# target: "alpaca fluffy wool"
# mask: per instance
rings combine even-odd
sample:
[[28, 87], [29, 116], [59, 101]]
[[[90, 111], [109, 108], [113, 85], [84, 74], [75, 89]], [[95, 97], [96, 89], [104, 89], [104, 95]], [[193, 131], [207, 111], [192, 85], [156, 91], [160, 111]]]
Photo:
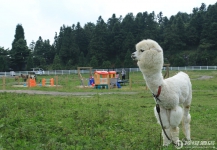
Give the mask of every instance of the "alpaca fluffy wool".
[[[190, 109], [190, 105], [192, 100], [192, 87], [189, 76], [185, 72], [180, 72], [174, 76], [166, 79], [163, 79], [162, 73], [161, 73], [164, 61], [163, 60], [163, 50], [158, 43], [152, 40], [148, 39], [140, 42], [136, 44], [136, 51], [132, 54], [132, 58], [137, 61], [137, 63], [142, 73], [148, 87], [153, 94], [157, 95], [158, 90], [159, 86], [163, 87], [159, 96], [160, 101], [156, 101], [160, 106], [161, 111], [160, 112], [164, 128], [165, 128], [168, 135], [175, 143], [179, 140], [179, 125], [182, 120], [183, 124], [183, 130], [187, 140], [190, 140], [190, 123], [191, 117], [189, 113]], [[166, 137], [162, 131], [163, 141], [163, 145], [169, 145], [171, 142]], [[159, 124], [159, 117], [154, 107], [154, 112]]]

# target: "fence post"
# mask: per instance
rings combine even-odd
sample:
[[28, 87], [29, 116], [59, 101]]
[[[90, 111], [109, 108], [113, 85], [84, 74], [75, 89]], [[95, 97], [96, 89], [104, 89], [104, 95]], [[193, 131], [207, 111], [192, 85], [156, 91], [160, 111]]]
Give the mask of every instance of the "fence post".
[[30, 89], [30, 79], [29, 75], [27, 81], [28, 89]]
[[3, 75], [2, 80], [3, 78], [3, 85], [2, 83], [3, 89], [4, 91], [5, 89], [5, 77]]
[[56, 83], [55, 81], [56, 85], [56, 89], [57, 89], [58, 83], [58, 76], [55, 76]]

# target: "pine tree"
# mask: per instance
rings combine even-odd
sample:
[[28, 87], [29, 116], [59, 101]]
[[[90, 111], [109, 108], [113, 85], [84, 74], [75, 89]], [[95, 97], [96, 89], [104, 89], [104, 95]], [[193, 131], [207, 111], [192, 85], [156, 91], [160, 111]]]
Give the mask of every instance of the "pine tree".
[[45, 58], [41, 58], [40, 61], [40, 68], [46, 69], [47, 67], [45, 66], [47, 66]]
[[116, 55], [115, 66], [116, 68], [120, 68], [124, 66], [124, 62], [121, 62], [120, 58], [117, 56]]
[[126, 68], [135, 67], [134, 62], [131, 57], [132, 52], [131, 54], [130, 50], [128, 50], [125, 57], [124, 64], [124, 68]]
[[61, 68], [61, 61], [58, 55], [56, 54], [54, 58], [52, 69], [55, 70], [60, 70]]
[[81, 52], [79, 57], [79, 61], [78, 65], [81, 66], [81, 67], [86, 65], [85, 56], [84, 58], [84, 54], [85, 53]]
[[34, 51], [35, 45], [36, 43], [33, 41], [32, 41], [29, 46], [29, 48], [33, 54]]
[[93, 34], [93, 38], [91, 40], [89, 45], [90, 49], [90, 57], [92, 58], [93, 56], [97, 59], [99, 64], [102, 64], [104, 60], [107, 60], [109, 51], [108, 50], [106, 42], [107, 44], [107, 30], [106, 25], [104, 21], [101, 17], [102, 16], [100, 16], [97, 21], [97, 24]]
[[102, 68], [111, 68], [111, 62], [109, 61], [104, 61], [102, 65]]
[[86, 36], [84, 29], [81, 27], [79, 22], [78, 22], [76, 27], [75, 28], [74, 35], [75, 33], [75, 42], [78, 46], [79, 50], [85, 54], [89, 53], [88, 52], [88, 46], [89, 42], [87, 38], [87, 34]]
[[12, 48], [10, 52], [11, 54], [11, 68], [15, 70], [24, 70], [25, 68], [27, 59], [30, 54], [30, 50], [28, 49], [24, 35], [24, 30], [22, 26], [23, 25], [18, 24], [16, 28], [15, 36], [14, 36], [15, 38], [12, 44]]
[[12, 48], [13, 48], [15, 43], [20, 39], [21, 39], [25, 40], [24, 31], [24, 30], [21, 24], [18, 24], [16, 27], [15, 35], [14, 38], [15, 38], [12, 44]]
[[10, 64], [9, 58], [10, 56], [8, 54], [8, 50], [5, 50], [4, 47], [0, 47], [0, 63], [1, 61], [0, 66], [0, 71], [8, 71], [9, 69], [9, 64], [10, 66], [9, 62]]
[[96, 57], [94, 55], [91, 59], [90, 64], [91, 67], [95, 68], [100, 67], [98, 65], [98, 61]]
[[27, 63], [25, 71], [26, 70], [32, 70], [33, 67], [34, 69], [33, 59], [31, 55], [27, 58]]
[[33, 55], [36, 56], [41, 57], [43, 54], [43, 40], [41, 36], [39, 36], [39, 38], [36, 42], [34, 48]]
[[62, 45], [59, 52], [59, 56], [65, 66], [69, 60], [70, 59], [72, 55], [70, 50], [71, 46], [71, 41], [72, 43], [71, 38], [71, 31], [72, 33], [71, 27], [66, 27], [64, 30]]
[[133, 34], [130, 32], [129, 32], [126, 37], [122, 45], [123, 45], [122, 51], [123, 50], [120, 55], [120, 58], [125, 59], [125, 57], [128, 50], [130, 53], [131, 53], [135, 51], [135, 42]]

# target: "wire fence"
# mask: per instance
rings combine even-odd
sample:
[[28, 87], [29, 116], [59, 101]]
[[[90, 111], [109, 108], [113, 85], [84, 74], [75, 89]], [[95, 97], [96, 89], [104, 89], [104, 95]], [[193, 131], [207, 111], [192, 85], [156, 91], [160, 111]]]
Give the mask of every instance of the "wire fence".
[[[187, 66], [185, 67], [169, 67], [169, 70], [181, 71], [190, 70], [217, 70], [217, 66]], [[78, 71], [76, 70], [47, 70], [49, 71], [44, 71], [43, 75], [61, 75], [78, 74]], [[22, 74], [30, 74], [28, 73], [33, 71], [16, 71], [14, 72], [0, 72], [0, 76], [13, 76], [17, 75], [18, 76]], [[128, 68], [129, 72], [136, 72], [140, 71], [139, 68]], [[112, 69], [92, 69], [93, 72], [98, 71], [107, 71]], [[89, 70], [80, 70], [80, 73], [89, 73]], [[111, 70], [118, 71], [119, 71], [123, 68], [116, 68], [114, 69]], [[166, 67], [163, 67], [162, 70], [166, 70]]]

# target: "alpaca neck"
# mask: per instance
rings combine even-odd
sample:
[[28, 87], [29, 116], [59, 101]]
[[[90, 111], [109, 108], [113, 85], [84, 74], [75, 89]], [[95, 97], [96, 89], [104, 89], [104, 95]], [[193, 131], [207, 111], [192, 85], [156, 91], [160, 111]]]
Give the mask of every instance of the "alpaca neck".
[[163, 83], [163, 77], [161, 71], [162, 70], [158, 70], [154, 72], [143, 72], [144, 77], [146, 81], [146, 83], [148, 87], [152, 93], [157, 94], [157, 93], [159, 86], [161, 86]]

